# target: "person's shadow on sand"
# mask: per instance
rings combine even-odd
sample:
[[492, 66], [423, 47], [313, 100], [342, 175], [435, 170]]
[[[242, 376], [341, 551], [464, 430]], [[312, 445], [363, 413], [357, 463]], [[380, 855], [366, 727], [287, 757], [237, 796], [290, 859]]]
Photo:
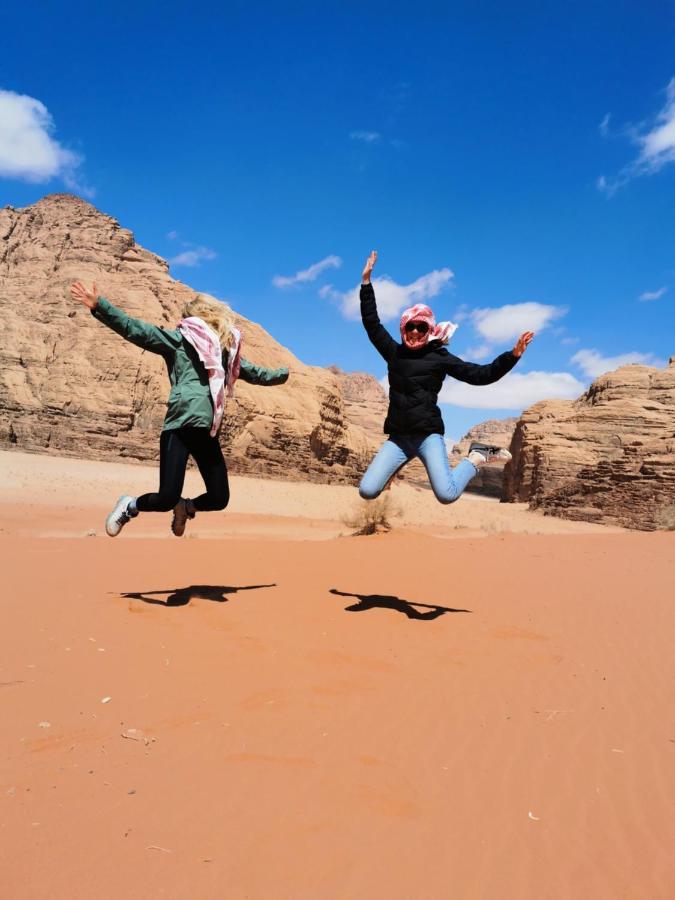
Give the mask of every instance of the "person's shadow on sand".
[[[230, 599], [228, 595], [243, 591], [272, 587], [277, 584], [263, 584], [265, 585], [235, 586], [191, 585], [187, 587], [152, 591], [127, 592], [120, 594], [124, 598], [143, 601], [145, 603], [170, 607], [187, 606], [193, 598], [203, 599], [221, 603], [226, 602]], [[165, 600], [153, 599], [158, 595], [167, 595]]]
[[[404, 613], [408, 618], [418, 620], [433, 620], [447, 613], [467, 613], [472, 611], [467, 609], [453, 608], [404, 600], [396, 596], [388, 595], [362, 595], [341, 591], [337, 589], [330, 589], [330, 593], [341, 596], [357, 598], [357, 603], [345, 607], [346, 611], [355, 612], [364, 611], [376, 608], [390, 609]], [[418, 607], [426, 609], [429, 611], [422, 613]]]

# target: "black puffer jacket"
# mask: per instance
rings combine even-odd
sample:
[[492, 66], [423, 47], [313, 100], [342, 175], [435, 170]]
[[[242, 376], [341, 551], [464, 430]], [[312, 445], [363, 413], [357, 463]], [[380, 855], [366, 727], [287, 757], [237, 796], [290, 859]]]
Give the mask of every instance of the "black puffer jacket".
[[511, 370], [519, 359], [510, 351], [503, 353], [490, 363], [483, 365], [466, 362], [451, 354], [438, 342], [432, 342], [419, 350], [410, 350], [405, 345], [395, 341], [381, 323], [378, 316], [374, 290], [371, 284], [361, 285], [360, 297], [362, 321], [371, 341], [388, 365], [389, 393], [389, 407], [383, 430], [388, 434], [444, 434], [444, 423], [436, 401], [445, 376], [449, 375], [465, 383], [476, 385], [486, 385], [497, 381]]

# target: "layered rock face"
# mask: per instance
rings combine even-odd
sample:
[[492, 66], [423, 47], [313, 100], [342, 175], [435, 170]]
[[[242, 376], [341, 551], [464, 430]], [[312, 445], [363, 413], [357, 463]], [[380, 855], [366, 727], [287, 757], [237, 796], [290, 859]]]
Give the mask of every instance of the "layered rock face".
[[511, 447], [514, 459], [506, 466], [504, 497], [508, 500], [529, 501], [531, 507], [564, 517], [648, 530], [659, 528], [675, 505], [675, 356], [665, 369], [636, 365], [624, 366], [597, 379], [586, 393], [576, 401], [543, 401], [526, 410], [518, 422]]
[[[467, 455], [469, 447], [472, 441], [477, 441], [509, 449], [518, 418], [511, 417], [503, 419], [491, 419], [472, 427], [453, 448], [452, 459], [455, 463]], [[493, 463], [488, 466], [481, 467], [475, 478], [469, 484], [466, 490], [493, 497], [501, 497], [503, 493], [504, 477], [504, 463]]]
[[[182, 306], [194, 291], [170, 277], [166, 261], [136, 244], [132, 233], [88, 203], [70, 195], [56, 193], [25, 209], [0, 209], [0, 314], [4, 326], [0, 351], [0, 446], [104, 459], [155, 460], [169, 386], [163, 360], [124, 341], [92, 318], [87, 309], [72, 302], [66, 289], [73, 280], [95, 281], [100, 292], [133, 316], [167, 327], [176, 327]], [[339, 374], [317, 367], [306, 366], [255, 323], [238, 316], [238, 323], [245, 332], [245, 357], [253, 362], [271, 367], [288, 366], [292, 375], [285, 385], [267, 388], [238, 382], [235, 399], [228, 401], [221, 440], [231, 471], [274, 477], [353, 483], [360, 477], [371, 454], [381, 441], [381, 426], [386, 410], [385, 396], [374, 377]], [[371, 425], [378, 419], [377, 434]]]
[[376, 437], [379, 445], [385, 438], [382, 428], [386, 416], [387, 402], [386, 393], [380, 383], [372, 376], [364, 373], [354, 372], [345, 372], [336, 366], [331, 366], [327, 369], [336, 377], [343, 399], [348, 420], [360, 426], [368, 433]]

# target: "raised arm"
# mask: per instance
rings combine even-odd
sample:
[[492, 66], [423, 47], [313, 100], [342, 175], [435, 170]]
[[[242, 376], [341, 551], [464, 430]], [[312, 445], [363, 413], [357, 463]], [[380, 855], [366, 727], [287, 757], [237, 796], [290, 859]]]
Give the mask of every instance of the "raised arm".
[[474, 385], [486, 385], [496, 382], [509, 372], [515, 366], [534, 336], [534, 332], [525, 332], [520, 337], [513, 350], [501, 354], [490, 363], [482, 365], [464, 361], [449, 353], [447, 354], [446, 373], [460, 381]]
[[366, 262], [362, 275], [362, 281], [360, 291], [360, 301], [362, 321], [371, 342], [385, 360], [389, 360], [395, 351], [398, 345], [381, 323], [378, 314], [374, 289], [371, 283], [371, 273], [377, 259], [377, 251], [372, 251]]
[[93, 316], [125, 339], [142, 348], [163, 355], [174, 352], [183, 339], [177, 331], [162, 328], [131, 317], [98, 294], [95, 282], [89, 292], [81, 282], [75, 282], [70, 289], [73, 299], [89, 308]]
[[271, 369], [253, 364], [242, 358], [240, 366], [240, 371], [239, 376], [241, 380], [251, 384], [267, 386], [272, 386], [282, 384], [288, 380], [289, 374], [289, 370], [285, 368]]

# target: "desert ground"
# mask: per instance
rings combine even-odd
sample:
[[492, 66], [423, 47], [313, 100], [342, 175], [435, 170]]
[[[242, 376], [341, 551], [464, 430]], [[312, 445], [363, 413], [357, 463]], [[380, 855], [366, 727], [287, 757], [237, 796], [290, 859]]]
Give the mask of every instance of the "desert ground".
[[[154, 897], [176, 900], [511, 900], [671, 900], [675, 895], [675, 655], [671, 650], [675, 623], [675, 534], [625, 532], [538, 516], [523, 507], [467, 496], [450, 507], [439, 506], [428, 492], [397, 482], [389, 494], [399, 510], [390, 533], [353, 538], [343, 520], [357, 505], [355, 488], [233, 478], [231, 508], [196, 518], [181, 541], [169, 534], [169, 515], [139, 517], [114, 541], [105, 536], [102, 520], [119, 493], [155, 489], [156, 468], [4, 452], [0, 454], [0, 552], [2, 556], [0, 851], [3, 896], [25, 900], [139, 900]], [[194, 493], [198, 476], [190, 472], [187, 494]]]

